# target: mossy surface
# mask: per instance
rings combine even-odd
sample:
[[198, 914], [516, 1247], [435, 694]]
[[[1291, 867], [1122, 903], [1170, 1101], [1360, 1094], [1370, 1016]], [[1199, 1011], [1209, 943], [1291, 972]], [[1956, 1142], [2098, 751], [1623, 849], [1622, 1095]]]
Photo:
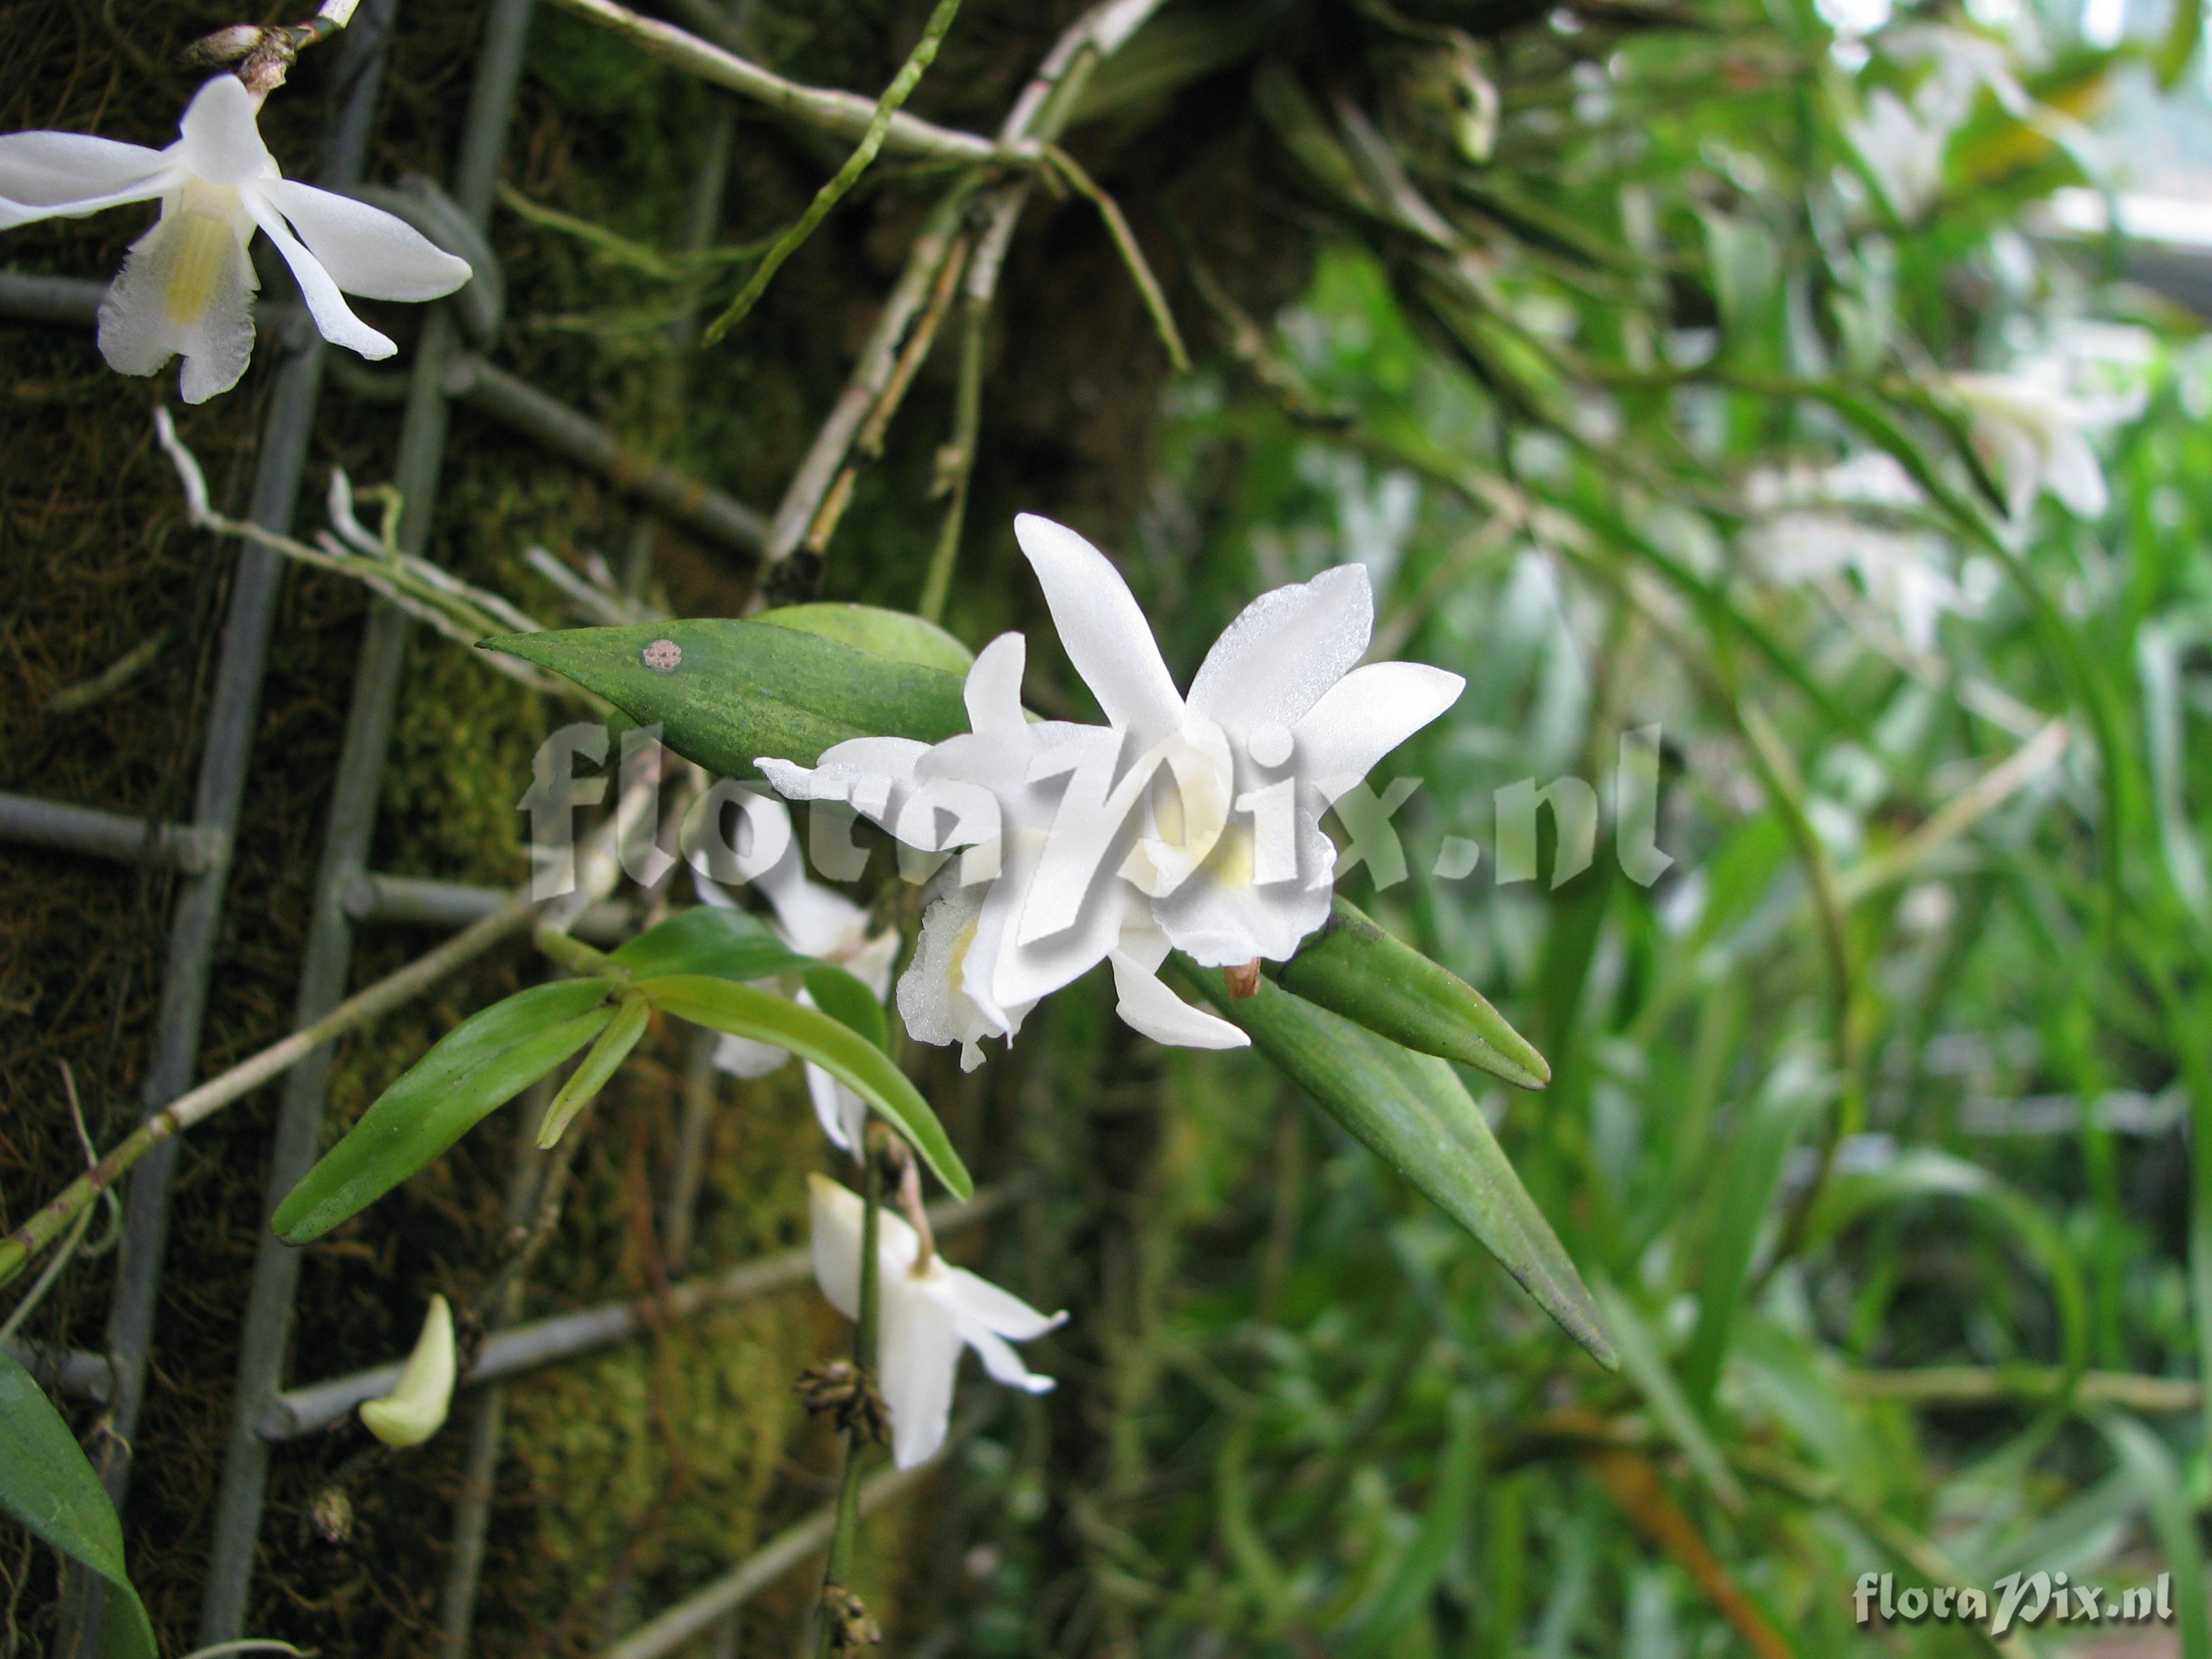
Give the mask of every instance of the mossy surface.
[[[175, 383], [112, 375], [84, 333], [0, 321], [8, 443], [0, 461], [0, 788], [170, 819], [189, 813], [228, 587], [229, 550], [190, 528], [149, 418]], [[805, 1288], [684, 1325], [513, 1386], [478, 1621], [483, 1652], [586, 1652], [827, 1498], [836, 1448], [794, 1409], [792, 1376], [848, 1339]], [[665, 325], [685, 305], [719, 310], [746, 270], [726, 260], [692, 287], [647, 276], [503, 204], [491, 227], [509, 289], [497, 360], [645, 448], [762, 509], [770, 508], [848, 372], [939, 181], [888, 161], [789, 264], [748, 324], [710, 354], [674, 352]], [[1054, 512], [1110, 538], [1136, 511], [1164, 361], [1111, 246], [1085, 206], [1039, 200], [1014, 248], [987, 381], [985, 438], [951, 623], [973, 643], [1036, 613], [1027, 585], [974, 578], [1016, 566], [1007, 526], [1017, 507]], [[169, 879], [67, 854], [10, 848], [0, 862], [0, 1222], [12, 1224], [82, 1164], [65, 1104], [64, 1062], [97, 1142], [111, 1145], [138, 1112], [175, 890]], [[193, 1131], [179, 1157], [149, 1387], [125, 1520], [133, 1569], [169, 1651], [192, 1643], [278, 1091], [266, 1089]], [[357, 586], [296, 568], [284, 577], [198, 1071], [212, 1075], [289, 1030], [366, 604]], [[360, 1468], [365, 1437], [351, 1425], [276, 1449], [248, 1631], [361, 1658], [432, 1652], [470, 1408], [424, 1449]], [[713, 94], [572, 16], [539, 9], [502, 175], [511, 191], [666, 254], [678, 249]], [[524, 561], [530, 547], [618, 570], [647, 545], [654, 595], [679, 615], [736, 614], [750, 592], [746, 560], [638, 517], [606, 486], [464, 407], [455, 410], [429, 554], [555, 623], [577, 620]], [[542, 736], [577, 714], [418, 631], [394, 719], [372, 867], [504, 886], [526, 873], [516, 806]], [[500, 1259], [515, 1108], [306, 1255], [291, 1374], [310, 1381], [404, 1352], [431, 1291], [466, 1299]], [[289, 18], [300, 8], [212, 0], [15, 0], [0, 63], [0, 131], [53, 126], [164, 145], [195, 81], [176, 49], [220, 24]], [[667, 1276], [653, 1222], [673, 1158], [687, 1034], [657, 1030], [596, 1111], [561, 1232], [532, 1281], [529, 1314], [651, 1292]], [[796, 1073], [724, 1091], [691, 1261], [714, 1266], [803, 1241], [805, 1173], [825, 1156]], [[910, 605], [938, 531], [929, 476], [951, 415], [951, 351], [927, 367], [827, 560], [827, 595]], [[473, 0], [404, 0], [369, 176], [449, 171], [484, 12]], [[430, 1044], [474, 1010], [544, 972], [515, 945], [340, 1044], [329, 1079], [325, 1135], [333, 1138]], [[988, 131], [1074, 5], [974, 0], [913, 108]], [[928, 8], [903, 0], [848, 9], [784, 0], [754, 10], [761, 55], [800, 78], [866, 89], [889, 79]], [[793, 218], [842, 155], [842, 143], [742, 106], [718, 242], [757, 244]], [[1215, 210], [1242, 163], [1209, 132], [1203, 146], [1102, 133], [1091, 164], [1133, 203], [1171, 185], [1208, 239], [1249, 235], [1250, 212]], [[334, 365], [315, 428], [298, 523], [312, 531], [333, 465], [365, 486], [391, 476], [399, 416], [349, 362]], [[1012, 1055], [984, 1082], [924, 1054], [923, 1085], [985, 1178], [1012, 1162], [1018, 1115], [1061, 1109]], [[220, 505], [244, 510], [270, 384], [266, 354], [235, 392], [178, 416]], [[111, 273], [149, 214], [132, 209], [10, 231], [0, 246], [5, 269], [88, 277]], [[951, 1543], [902, 1504], [874, 1522], [865, 1589], [883, 1605], [943, 1603]], [[290, 172], [310, 174], [337, 53], [307, 55], [262, 123]], [[81, 1260], [29, 1325], [39, 1340], [98, 1347], [112, 1283], [112, 1255]], [[0, 1565], [25, 1584], [0, 1653], [43, 1645], [54, 1620], [52, 1565], [7, 1539]], [[364, 925], [355, 937], [354, 985], [390, 972], [435, 942], [424, 929]], [[748, 1650], [786, 1652], [805, 1589], [780, 1585], [748, 1624]], [[151, 660], [110, 695], [68, 714], [47, 703], [153, 640]], [[421, 324], [414, 307], [363, 305], [409, 360]], [[1052, 1304], [1056, 1272], [1032, 1251], [1011, 1282]], [[340, 1538], [326, 1533], [334, 1480], [351, 1518]], [[293, 292], [263, 248], [264, 293]], [[96, 1413], [73, 1407], [89, 1445], [101, 1443]]]

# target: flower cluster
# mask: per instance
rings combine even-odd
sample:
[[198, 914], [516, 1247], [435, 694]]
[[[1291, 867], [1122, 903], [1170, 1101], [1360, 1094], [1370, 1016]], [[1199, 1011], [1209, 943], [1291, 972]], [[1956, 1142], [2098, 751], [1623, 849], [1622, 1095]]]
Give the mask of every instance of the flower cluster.
[[207, 82], [182, 115], [179, 140], [162, 151], [96, 137], [46, 131], [0, 136], [0, 230], [49, 218], [83, 216], [113, 206], [159, 200], [161, 216], [131, 248], [100, 309], [98, 342], [104, 358], [119, 373], [147, 376], [181, 355], [181, 397], [198, 404], [234, 386], [248, 366], [255, 338], [251, 301], [259, 283], [246, 249], [257, 229], [265, 234], [289, 266], [324, 337], [374, 360], [393, 356], [394, 343], [353, 313], [343, 295], [420, 302], [453, 292], [472, 275], [467, 262], [441, 251], [398, 217], [343, 196], [285, 179], [257, 130], [260, 99], [232, 74]]
[[1104, 726], [1029, 719], [1021, 704], [1024, 641], [1003, 635], [978, 655], [965, 684], [970, 732], [933, 745], [896, 738], [863, 738], [833, 745], [811, 768], [769, 756], [757, 763], [790, 799], [846, 801], [923, 853], [968, 848], [933, 879], [914, 960], [897, 992], [908, 1032], [922, 1042], [961, 1044], [964, 1066], [980, 1065], [985, 1036], [1012, 1037], [1036, 1002], [1104, 961], [1111, 964], [1122, 1019], [1170, 1045], [1227, 1048], [1249, 1041], [1239, 1027], [1182, 1000], [1158, 976], [1171, 948], [1204, 967], [1240, 969], [1287, 959], [1329, 914], [1336, 854], [1319, 820], [1382, 756], [1450, 706], [1464, 682], [1441, 669], [1397, 661], [1358, 666], [1372, 631], [1372, 594], [1364, 568], [1348, 565], [1261, 595], [1216, 641], [1184, 696], [1175, 686], [1138, 603], [1105, 556], [1069, 528], [1024, 514], [1016, 534], [1042, 586], [1065, 650], [1106, 715]]

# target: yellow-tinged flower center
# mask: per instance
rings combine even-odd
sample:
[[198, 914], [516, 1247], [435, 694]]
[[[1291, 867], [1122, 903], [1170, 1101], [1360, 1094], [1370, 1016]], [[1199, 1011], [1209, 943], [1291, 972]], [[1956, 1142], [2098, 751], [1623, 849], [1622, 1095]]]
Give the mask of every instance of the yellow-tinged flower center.
[[195, 180], [187, 186], [173, 225], [165, 234], [173, 242], [164, 300], [170, 319], [180, 327], [196, 324], [209, 313], [241, 245], [232, 224], [240, 204], [237, 191]]

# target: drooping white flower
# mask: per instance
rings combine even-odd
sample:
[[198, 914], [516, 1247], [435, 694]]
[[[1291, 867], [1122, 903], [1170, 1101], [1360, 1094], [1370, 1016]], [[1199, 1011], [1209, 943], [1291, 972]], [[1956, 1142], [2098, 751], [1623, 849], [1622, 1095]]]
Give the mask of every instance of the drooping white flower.
[[394, 1447], [409, 1448], [428, 1440], [446, 1421], [457, 1378], [457, 1357], [453, 1322], [449, 1304], [443, 1295], [431, 1297], [422, 1329], [391, 1393], [363, 1403], [358, 1410], [364, 1424], [376, 1437]]
[[255, 338], [251, 302], [258, 282], [246, 249], [257, 228], [268, 235], [290, 266], [322, 336], [373, 360], [392, 356], [394, 343], [353, 314], [343, 295], [422, 301], [450, 293], [470, 278], [470, 267], [392, 215], [340, 195], [285, 179], [257, 131], [258, 101], [234, 76], [210, 80], [182, 115], [179, 140], [162, 151], [90, 136], [45, 131], [0, 136], [0, 230], [55, 216], [82, 216], [110, 207], [159, 199], [161, 218], [132, 246], [100, 310], [99, 345], [109, 365], [123, 374], [149, 375], [181, 354], [183, 400], [196, 404], [232, 387], [246, 371]]
[[2046, 489], [2075, 516], [2091, 520], [2102, 516], [2110, 501], [2100, 465], [2084, 430], [2114, 415], [2019, 375], [1965, 372], [1950, 377], [1950, 386], [1969, 411], [1972, 441], [2005, 489], [2009, 513], [2016, 521], [2027, 514], [2039, 491]]
[[[896, 930], [872, 931], [867, 910], [839, 891], [807, 878], [796, 842], [787, 830], [787, 851], [774, 866], [751, 879], [776, 912], [772, 931], [793, 951], [840, 966], [854, 975], [881, 1001], [886, 998], [901, 940]], [[865, 1100], [822, 1068], [809, 1063], [805, 1069], [810, 1097], [824, 1132], [836, 1146], [856, 1155], [868, 1112]], [[726, 1034], [720, 1038], [714, 1060], [719, 1069], [740, 1079], [763, 1076], [778, 1069], [791, 1058], [786, 1049]], [[734, 908], [737, 901], [724, 887], [694, 867], [694, 881], [702, 900], [714, 907]], [[780, 803], [765, 799], [754, 810], [785, 812]], [[793, 1000], [810, 1007], [816, 1006], [803, 988]], [[761, 988], [779, 989], [772, 981]]]
[[[1054, 1380], [1030, 1372], [1009, 1343], [1035, 1340], [1066, 1321], [1065, 1311], [1048, 1316], [974, 1273], [949, 1264], [934, 1253], [922, 1263], [915, 1230], [901, 1216], [885, 1207], [878, 1215], [878, 1331], [876, 1364], [878, 1383], [890, 1413], [894, 1462], [900, 1469], [915, 1467], [936, 1454], [945, 1437], [958, 1363], [963, 1346], [975, 1348], [993, 1380], [1031, 1394], [1048, 1392]], [[811, 1177], [811, 1249], [816, 1278], [825, 1297], [848, 1319], [858, 1319], [865, 1209], [860, 1195], [818, 1174]]]

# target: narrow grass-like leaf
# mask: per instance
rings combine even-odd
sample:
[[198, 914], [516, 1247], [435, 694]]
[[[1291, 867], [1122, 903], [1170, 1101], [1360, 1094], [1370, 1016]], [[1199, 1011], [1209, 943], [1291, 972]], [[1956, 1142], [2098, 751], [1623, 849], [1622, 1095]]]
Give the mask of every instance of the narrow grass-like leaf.
[[1467, 1528], [1480, 1464], [1481, 1443], [1476, 1415], [1469, 1398], [1462, 1393], [1453, 1399], [1446, 1437], [1419, 1530], [1396, 1559], [1389, 1575], [1347, 1620], [1346, 1638], [1338, 1650], [1350, 1659], [1386, 1659], [1406, 1651], [1401, 1644], [1411, 1626], [1422, 1616]]
[[657, 1006], [676, 1016], [716, 1030], [779, 1047], [823, 1067], [860, 1095], [908, 1139], [949, 1191], [963, 1200], [973, 1195], [973, 1181], [927, 1102], [881, 1048], [830, 1015], [738, 982], [702, 975], [682, 975], [642, 981], [635, 988]]
[[667, 746], [723, 777], [757, 780], [755, 757], [768, 756], [811, 765], [831, 744], [864, 736], [900, 736], [932, 743], [968, 730], [960, 674], [898, 661], [801, 628], [730, 619], [703, 619], [622, 627], [542, 632], [483, 641], [484, 647], [514, 655], [564, 676], [612, 703], [642, 725], [659, 725]]
[[106, 1620], [105, 1659], [155, 1659], [157, 1648], [148, 1616], [127, 1576], [121, 1527], [108, 1496], [68, 1425], [22, 1366], [0, 1350], [0, 1507], [34, 1534], [104, 1579], [118, 1593]]
[[1406, 1048], [1263, 980], [1255, 996], [1231, 1000], [1218, 975], [1179, 968], [1183, 981], [1249, 1033], [1262, 1054], [1361, 1141], [1383, 1158], [1484, 1245], [1569, 1334], [1609, 1369], [1618, 1358], [1590, 1295], [1553, 1231], [1520, 1182], [1475, 1103], [1447, 1061]]
[[1279, 983], [1299, 997], [1344, 1017], [1405, 1047], [1477, 1067], [1524, 1089], [1540, 1089], [1550, 1082], [1551, 1068], [1541, 1054], [1472, 986], [1384, 930], [1340, 896], [1329, 924], [1283, 966]]
[[1829, 1094], [1799, 1066], [1784, 1069], [1744, 1115], [1746, 1120], [1729, 1140], [1703, 1227], [1697, 1321], [1680, 1365], [1681, 1388], [1692, 1407], [1701, 1413], [1709, 1405], [1731, 1345], [1732, 1334], [1760, 1232], [1768, 1219], [1790, 1148]]
[[1741, 1511], [1745, 1496], [1711, 1435], [1671, 1372], [1658, 1338], [1616, 1286], [1601, 1278], [1592, 1288], [1620, 1354], [1622, 1370], [1635, 1384], [1661, 1430], [1675, 1443], [1713, 1494], [1732, 1510]]
[[566, 1080], [548, 1107], [539, 1129], [538, 1144], [543, 1150], [556, 1145], [567, 1126], [603, 1089], [644, 1034], [651, 1009], [642, 997], [634, 992], [622, 998], [614, 1015], [576, 1069]]
[[377, 1100], [349, 1132], [318, 1162], [279, 1205], [271, 1224], [286, 1243], [301, 1244], [319, 1237], [430, 1163], [485, 1116], [589, 1042], [615, 1017], [613, 1009], [601, 1006], [613, 985], [605, 979], [586, 978], [536, 986], [483, 1010], [431, 1048]]
[[2183, 1659], [2212, 1659], [2212, 1610], [2208, 1610], [2208, 1589], [2202, 1539], [2198, 1529], [2195, 1504], [2187, 1494], [2170, 1450], [2148, 1428], [2132, 1418], [2112, 1416], [2100, 1424], [2119, 1462], [2145, 1501], [2150, 1526], [2172, 1580], [2172, 1601], [2179, 1628]]

